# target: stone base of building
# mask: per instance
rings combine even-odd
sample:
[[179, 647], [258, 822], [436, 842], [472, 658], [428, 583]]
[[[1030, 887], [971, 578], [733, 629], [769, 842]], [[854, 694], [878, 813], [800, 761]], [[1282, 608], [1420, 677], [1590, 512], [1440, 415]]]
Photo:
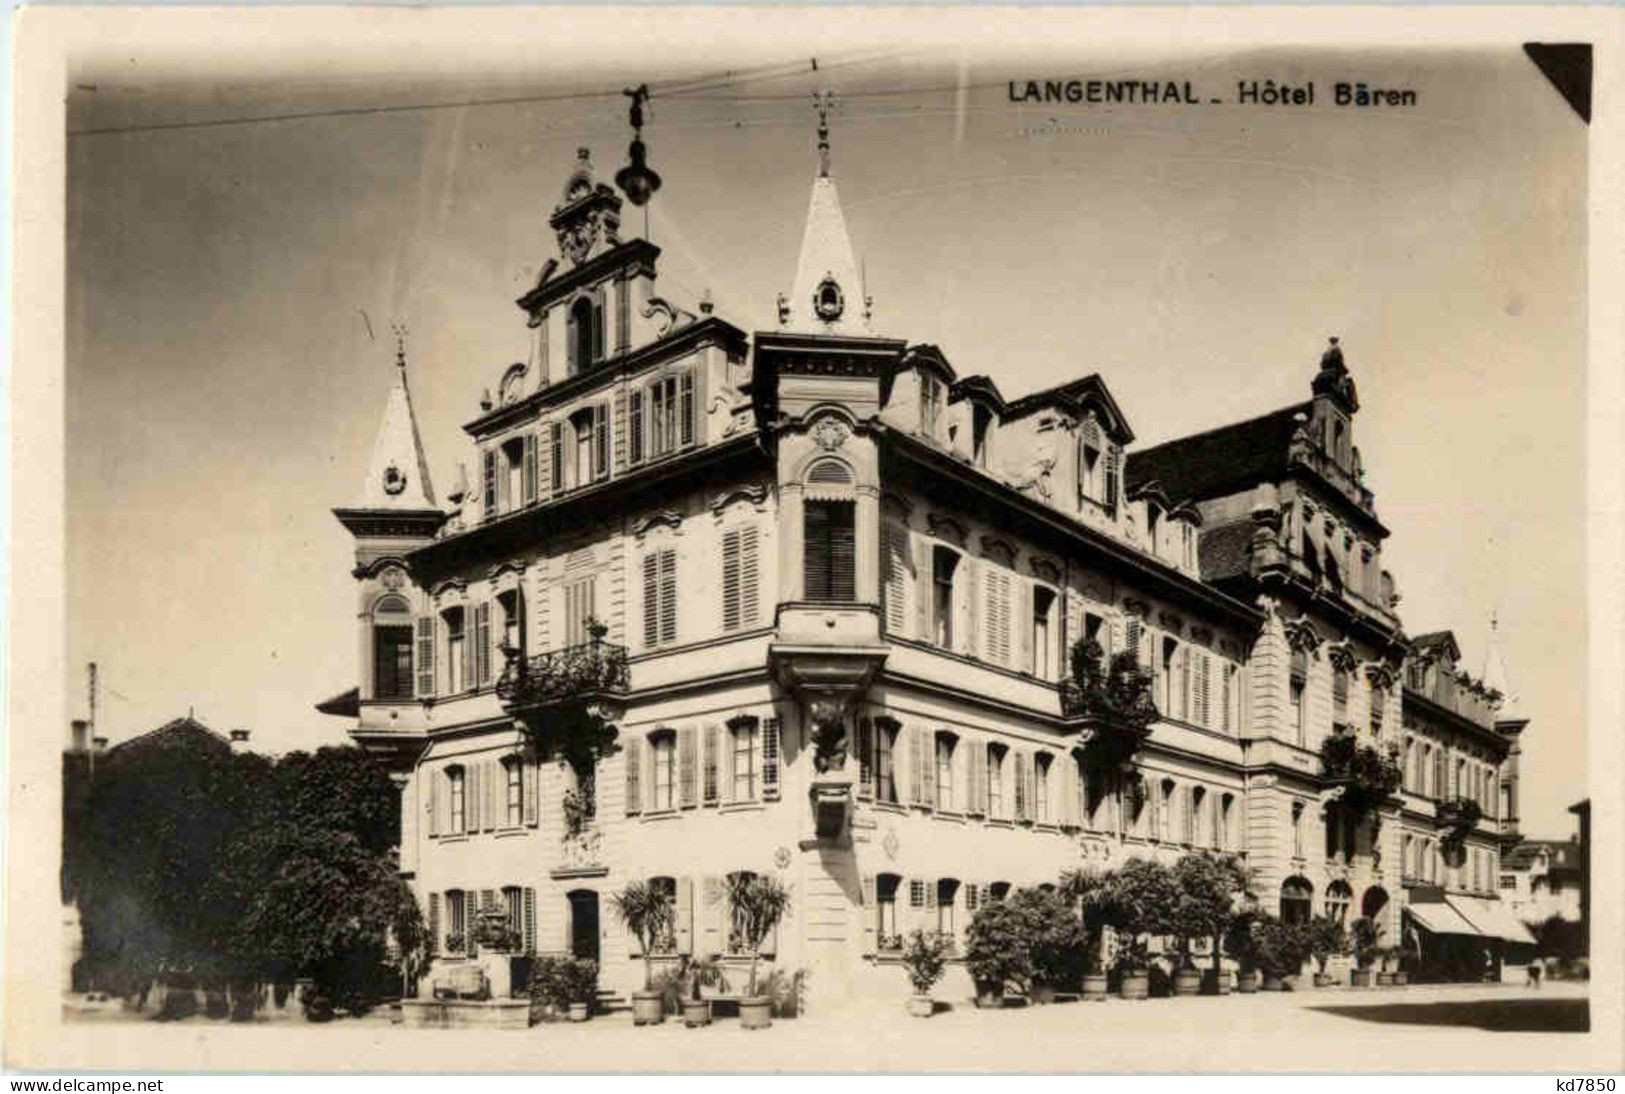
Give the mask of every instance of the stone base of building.
[[531, 1025], [531, 1002], [527, 999], [459, 1000], [454, 999], [406, 999], [401, 1002], [403, 1024], [408, 1027], [435, 1028], [525, 1029]]

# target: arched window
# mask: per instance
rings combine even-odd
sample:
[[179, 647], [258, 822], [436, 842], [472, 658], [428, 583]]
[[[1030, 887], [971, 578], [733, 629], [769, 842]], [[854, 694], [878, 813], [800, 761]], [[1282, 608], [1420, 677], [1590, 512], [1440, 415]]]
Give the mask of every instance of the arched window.
[[604, 342], [602, 309], [589, 297], [583, 295], [574, 302], [568, 315], [569, 374], [574, 375], [588, 370], [602, 355]]
[[381, 598], [374, 607], [371, 620], [373, 644], [373, 698], [383, 700], [411, 699], [414, 694], [413, 659], [414, 620], [408, 601], [392, 593]]
[[1294, 649], [1291, 654], [1290, 663], [1290, 697], [1294, 730], [1297, 744], [1303, 747], [1307, 742], [1307, 705], [1305, 699], [1308, 665], [1306, 653], [1300, 649]]
[[896, 951], [902, 948], [902, 937], [898, 930], [896, 907], [898, 889], [902, 879], [898, 874], [883, 873], [876, 876], [876, 946], [879, 951]]
[[667, 876], [656, 876], [650, 878], [648, 882], [651, 891], [664, 899], [666, 904], [674, 911], [668, 918], [668, 923], [654, 942], [653, 952], [659, 954], [676, 952], [675, 921], [675, 912], [677, 888], [675, 879]]
[[1007, 897], [1011, 887], [1010, 883], [1006, 881], [999, 881], [991, 883], [988, 887], [988, 896], [991, 901], [1002, 901]]
[[1324, 901], [1324, 915], [1340, 924], [1346, 923], [1353, 896], [1352, 890], [1346, 882], [1339, 880], [1332, 882], [1326, 889]]
[[838, 460], [822, 459], [811, 466], [806, 477], [807, 491], [803, 514], [804, 596], [808, 601], [848, 603], [856, 600], [856, 581], [855, 500], [852, 496], [852, 477], [850, 469]]
[[1313, 887], [1308, 880], [1300, 876], [1294, 876], [1286, 879], [1282, 884], [1280, 900], [1281, 908], [1280, 919], [1287, 923], [1307, 923], [1312, 917], [1312, 905]]
[[445, 946], [447, 953], [464, 953], [468, 949], [466, 908], [467, 902], [465, 892], [458, 889], [449, 889], [445, 893], [447, 924]]
[[956, 808], [954, 773], [957, 738], [952, 732], [940, 731], [935, 736], [935, 763], [936, 801], [940, 809], [951, 811]]
[[676, 805], [676, 733], [673, 729], [663, 728], [650, 733], [650, 743], [653, 765], [652, 801], [649, 807], [653, 810], [675, 809]]
[[958, 553], [947, 547], [939, 545], [932, 549], [932, 635], [936, 644], [944, 648], [952, 648], [954, 639], [955, 593], [955, 578], [960, 557]]
[[960, 883], [957, 879], [946, 878], [938, 880], [936, 888], [936, 926], [939, 937], [951, 943], [956, 937], [955, 906]]
[[448, 801], [449, 830], [453, 833], [461, 833], [467, 830], [467, 806], [465, 769], [459, 765], [453, 765], [446, 769]]

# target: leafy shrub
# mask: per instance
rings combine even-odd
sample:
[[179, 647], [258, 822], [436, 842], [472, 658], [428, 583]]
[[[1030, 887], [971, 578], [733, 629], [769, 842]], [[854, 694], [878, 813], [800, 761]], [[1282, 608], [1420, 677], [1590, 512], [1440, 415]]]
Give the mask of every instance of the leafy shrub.
[[1349, 942], [1347, 932], [1338, 920], [1322, 915], [1311, 920], [1304, 933], [1304, 941], [1309, 954], [1315, 961], [1319, 972], [1324, 974], [1330, 957], [1347, 952]]
[[1151, 674], [1140, 667], [1134, 651], [1119, 651], [1103, 668], [1104, 652], [1097, 641], [1081, 638], [1070, 650], [1071, 680], [1063, 684], [1063, 701], [1069, 712], [1094, 718], [1097, 722], [1081, 746], [1085, 763], [1095, 771], [1114, 772], [1126, 769], [1144, 746], [1158, 717], [1152, 697]]
[[1031, 955], [1033, 984], [1066, 991], [1080, 987], [1088, 941], [1083, 923], [1069, 902], [1058, 893], [1037, 889], [1023, 889], [1011, 895], [1008, 900], [1027, 915], [1027, 943]]
[[800, 1014], [804, 1006], [808, 973], [804, 968], [791, 971], [774, 968], [762, 982], [762, 994], [770, 999], [773, 1016], [781, 1018], [795, 1018]]
[[1381, 954], [1382, 925], [1370, 918], [1361, 916], [1352, 922], [1349, 931], [1353, 951], [1358, 967], [1362, 969], [1370, 968]]
[[1013, 986], [1017, 991], [1025, 992], [1033, 979], [1033, 964], [1029, 941], [1030, 930], [1026, 913], [1011, 900], [985, 902], [977, 911], [967, 930], [966, 961], [968, 970], [980, 990], [1004, 991]]
[[914, 991], [917, 995], [928, 995], [945, 971], [945, 955], [946, 946], [941, 936], [934, 932], [928, 933], [916, 929], [909, 937], [902, 951], [902, 962]]
[[538, 956], [532, 963], [529, 991], [531, 1002], [545, 1012], [550, 1011], [556, 1016], [564, 1013], [572, 1002], [592, 1004], [596, 999], [599, 972], [597, 963], [592, 960], [561, 956]]
[[1306, 933], [1300, 925], [1287, 923], [1267, 914], [1260, 914], [1254, 923], [1252, 929], [1254, 956], [1258, 967], [1267, 977], [1278, 978], [1294, 975], [1300, 971], [1307, 954]]

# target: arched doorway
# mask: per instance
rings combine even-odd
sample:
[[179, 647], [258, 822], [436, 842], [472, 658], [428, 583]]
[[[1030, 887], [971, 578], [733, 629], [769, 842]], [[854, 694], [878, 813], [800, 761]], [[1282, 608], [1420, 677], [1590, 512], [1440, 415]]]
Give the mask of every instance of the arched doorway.
[[1361, 901], [1361, 915], [1377, 922], [1382, 922], [1384, 914], [1389, 905], [1390, 899], [1385, 889], [1380, 886], [1372, 886], [1364, 892]]
[[1342, 925], [1347, 926], [1348, 913], [1353, 900], [1352, 890], [1346, 881], [1336, 880], [1327, 885], [1324, 898], [1324, 915]]
[[571, 891], [566, 895], [569, 907], [570, 941], [570, 951], [573, 957], [600, 961], [600, 932], [599, 899], [597, 891], [581, 889]]
[[1313, 886], [1307, 879], [1296, 875], [1283, 880], [1280, 895], [1280, 919], [1286, 923], [1307, 923], [1312, 917]]

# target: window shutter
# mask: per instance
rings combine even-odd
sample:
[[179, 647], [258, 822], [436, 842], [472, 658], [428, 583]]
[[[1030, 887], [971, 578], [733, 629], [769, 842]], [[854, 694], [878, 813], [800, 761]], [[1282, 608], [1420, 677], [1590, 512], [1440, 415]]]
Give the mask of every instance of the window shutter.
[[490, 683], [491, 667], [490, 602], [483, 602], [475, 606], [475, 625], [472, 637], [475, 651], [476, 683], [479, 687]]
[[479, 764], [470, 763], [463, 770], [463, 800], [465, 819], [465, 834], [477, 833], [479, 829], [480, 769]]
[[549, 424], [549, 479], [551, 492], [556, 493], [562, 491], [564, 484], [564, 455], [563, 422], [556, 421]]
[[428, 949], [431, 956], [438, 955], [441, 943], [440, 922], [440, 894], [432, 891], [428, 896], [427, 926], [428, 934]]
[[804, 503], [804, 535], [803, 554], [804, 600], [828, 599], [831, 579], [830, 538], [830, 508], [825, 502], [810, 501]]
[[925, 781], [926, 791], [926, 804], [934, 809], [938, 808], [947, 809], [951, 808], [951, 802], [939, 802], [937, 770], [939, 742], [936, 733], [922, 728], [920, 732], [923, 744], [923, 752], [926, 758]]
[[780, 727], [779, 718], [769, 717], [762, 720], [760, 729], [761, 767], [761, 777], [762, 793], [765, 799], [775, 799], [779, 796], [780, 774]]
[[1196, 701], [1196, 722], [1204, 726], [1211, 726], [1211, 681], [1212, 659], [1206, 651], [1199, 651], [1197, 656]]
[[629, 738], [624, 745], [625, 783], [625, 805], [624, 812], [628, 815], [634, 815], [641, 812], [642, 807], [641, 774], [642, 762], [641, 751], [642, 741], [636, 738]]
[[691, 807], [697, 805], [697, 761], [695, 731], [693, 726], [685, 726], [678, 731], [680, 794], [680, 804], [684, 807]]
[[[914, 637], [934, 642], [935, 634], [933, 627], [932, 611], [935, 595], [935, 553], [928, 543], [922, 545], [920, 562], [914, 595]], [[908, 536], [905, 530], [902, 538], [906, 553], [908, 549]], [[905, 561], [909, 558], [905, 552]]]
[[685, 371], [679, 375], [679, 390], [680, 444], [685, 445], [693, 444], [697, 434], [697, 401], [695, 397], [694, 376], [693, 371]]
[[676, 550], [667, 549], [660, 552], [660, 637], [662, 642], [674, 642], [677, 637], [677, 597], [676, 574]]
[[971, 741], [970, 762], [971, 810], [985, 816], [988, 810], [988, 773], [987, 746], [983, 741]]
[[719, 727], [714, 724], [704, 726], [703, 751], [703, 778], [702, 799], [704, 804], [709, 805], [717, 804], [719, 793]]
[[488, 448], [482, 455], [483, 467], [482, 509], [485, 520], [495, 516], [497, 511], [497, 492], [496, 451]]
[[610, 465], [609, 458], [609, 431], [610, 425], [607, 405], [599, 404], [593, 408], [592, 414], [593, 426], [593, 435], [592, 476], [594, 480], [608, 477]]
[[635, 387], [628, 393], [628, 432], [629, 462], [634, 464], [642, 462], [645, 453], [644, 420], [645, 422], [644, 407], [645, 397], [643, 388]]
[[435, 679], [434, 672], [434, 620], [432, 616], [421, 616], [416, 621], [416, 677], [417, 693], [420, 698], [433, 696]]
[[1221, 730], [1228, 735], [1232, 730], [1233, 678], [1234, 674], [1228, 662], [1220, 661], [1218, 667], [1222, 683], [1222, 703], [1220, 723]]
[[889, 521], [885, 526], [884, 561], [885, 568], [884, 585], [886, 628], [892, 633], [903, 634], [905, 629], [905, 599], [908, 534], [905, 528]]
[[537, 502], [538, 490], [538, 471], [537, 436], [533, 431], [525, 434], [523, 438], [522, 486], [524, 504], [529, 505]]
[[873, 754], [873, 723], [868, 715], [860, 715], [856, 721], [856, 750], [859, 770], [858, 795], [865, 798], [872, 796], [874, 773], [872, 760]]
[[1115, 514], [1118, 505], [1120, 470], [1120, 452], [1116, 444], [1109, 444], [1105, 456], [1105, 503], [1109, 511]]
[[1006, 659], [1001, 655], [1000, 628], [1000, 609], [997, 570], [990, 564], [983, 564], [984, 584], [984, 597], [986, 626], [985, 631], [985, 656], [989, 661], [1002, 662]]
[[522, 890], [522, 925], [524, 954], [533, 955], [536, 951], [536, 913], [535, 888], [527, 887]]
[[741, 558], [740, 529], [731, 529], [724, 533], [722, 545], [722, 626], [725, 631], [737, 630], [741, 623]]
[[483, 766], [483, 787], [484, 791], [483, 828], [488, 831], [497, 827], [499, 816], [498, 789], [505, 791], [505, 784], [502, 780], [503, 772], [497, 761], [489, 759]]
[[539, 824], [539, 763], [530, 759], [521, 759], [522, 774], [523, 816], [525, 825], [536, 828]]
[[734, 789], [734, 737], [731, 730], [725, 730], [719, 733], [720, 745], [720, 756], [721, 802], [730, 803], [736, 800]]
[[421, 779], [426, 782], [426, 796], [428, 819], [428, 835], [437, 836], [441, 833], [440, 816], [440, 808], [438, 798], [438, 785], [440, 778], [439, 772], [429, 770], [422, 773]]
[[863, 874], [860, 881], [860, 897], [862, 904], [861, 918], [864, 924], [864, 953], [874, 953], [877, 949], [877, 930], [878, 908], [875, 875]]
[[752, 627], [757, 623], [760, 579], [758, 541], [759, 537], [758, 528], [753, 524], [739, 530], [740, 554], [739, 598], [739, 627]]
[[694, 921], [693, 910], [694, 896], [692, 879], [687, 876], [676, 878], [675, 911], [675, 933], [678, 952], [685, 955], [694, 953]]
[[704, 954], [719, 954], [725, 952], [727, 941], [725, 922], [727, 906], [723, 881], [720, 877], [707, 875], [701, 878], [700, 895], [700, 935], [697, 952]]
[[1034, 639], [1034, 606], [1033, 585], [1028, 581], [1016, 580], [1018, 602], [1015, 606], [1013, 624], [1016, 636], [1015, 667], [1024, 671], [1032, 671], [1035, 666], [1033, 643]]
[[464, 904], [464, 953], [473, 956], [476, 949], [473, 931], [478, 911], [478, 894], [476, 890], [470, 889], [461, 893]]
[[1028, 767], [1025, 754], [1021, 750], [1011, 749], [1008, 755], [1012, 761], [1009, 766], [1011, 771], [1011, 790], [1014, 795], [1014, 820], [1026, 820], [1028, 816], [1027, 787], [1025, 772]]
[[658, 552], [650, 552], [644, 556], [643, 565], [644, 645], [651, 648], [658, 646], [659, 638], [658, 568], [659, 564]]

